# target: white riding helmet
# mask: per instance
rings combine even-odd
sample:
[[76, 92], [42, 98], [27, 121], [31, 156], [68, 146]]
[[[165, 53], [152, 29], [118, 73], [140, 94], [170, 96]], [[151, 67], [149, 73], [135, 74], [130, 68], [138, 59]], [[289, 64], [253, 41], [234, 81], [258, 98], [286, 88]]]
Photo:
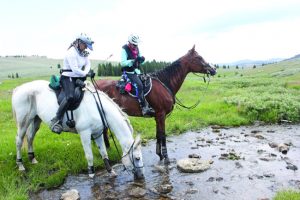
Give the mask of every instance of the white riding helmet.
[[131, 34], [128, 38], [128, 42], [132, 44], [137, 45], [139, 44], [140, 40], [139, 36], [135, 34]]
[[93, 46], [94, 40], [93, 42], [89, 36], [86, 35], [88, 34], [82, 33], [75, 39], [79, 39], [80, 40], [87, 45], [87, 47], [91, 50], [93, 50], [92, 44]]

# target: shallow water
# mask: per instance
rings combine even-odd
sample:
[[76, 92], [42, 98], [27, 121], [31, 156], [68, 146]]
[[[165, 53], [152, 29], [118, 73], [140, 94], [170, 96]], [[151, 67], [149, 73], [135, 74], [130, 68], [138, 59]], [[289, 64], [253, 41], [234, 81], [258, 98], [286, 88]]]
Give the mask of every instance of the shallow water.
[[[155, 153], [155, 141], [150, 141], [143, 149], [143, 155], [145, 170], [145, 181], [134, 181], [133, 176], [124, 171], [121, 165], [113, 166], [118, 175], [116, 178], [109, 177], [105, 171], [98, 172], [95, 178], [91, 179], [85, 174], [80, 174], [77, 176], [69, 176], [61, 187], [53, 190], [44, 190], [39, 193], [31, 195], [31, 199], [35, 200], [40, 199], [59, 199], [63, 193], [70, 189], [75, 189], [79, 191], [81, 200], [89, 199], [210, 199], [243, 199], [247, 200], [257, 199], [272, 198], [278, 190], [290, 188], [300, 189], [300, 172], [295, 168], [300, 167], [300, 125], [274, 125], [270, 126], [255, 126], [232, 128], [219, 128], [215, 129], [209, 128], [201, 130], [197, 132], [188, 132], [179, 136], [168, 137], [168, 151], [171, 162], [168, 166], [161, 163]], [[199, 173], [183, 173], [178, 170], [176, 166], [176, 160], [186, 158], [191, 154], [201, 155], [201, 159], [208, 160], [212, 160], [211, 168], [206, 171]], [[279, 152], [277, 148], [270, 148], [269, 142], [282, 143], [290, 144], [288, 153], [285, 155]], [[230, 152], [234, 154], [237, 160], [221, 159]]]

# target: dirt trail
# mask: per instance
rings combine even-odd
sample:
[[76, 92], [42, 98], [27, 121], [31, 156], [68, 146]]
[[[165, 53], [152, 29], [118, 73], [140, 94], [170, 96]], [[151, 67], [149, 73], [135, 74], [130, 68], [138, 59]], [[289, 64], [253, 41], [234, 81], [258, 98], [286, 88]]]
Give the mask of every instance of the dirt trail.
[[[76, 189], [79, 191], [81, 200], [90, 199], [220, 199], [224, 200], [241, 199], [249, 200], [258, 199], [271, 199], [278, 190], [290, 188], [295, 189], [300, 189], [300, 173], [298, 167], [300, 167], [300, 125], [274, 125], [270, 126], [255, 126], [232, 128], [212, 127], [195, 132], [188, 132], [179, 136], [168, 137], [168, 145], [169, 155], [171, 159], [171, 164], [166, 166], [158, 161], [158, 157], [155, 154], [155, 141], [150, 141], [143, 149], [143, 154], [145, 169], [145, 181], [141, 182], [134, 181], [132, 176], [123, 171], [120, 165], [114, 167], [119, 176], [115, 178], [108, 177], [105, 171], [99, 172], [95, 179], [91, 180], [85, 175], [69, 176], [64, 185], [57, 189], [49, 191], [46, 190], [31, 196], [31, 199], [59, 199], [62, 193], [70, 189]], [[176, 165], [176, 161], [187, 157], [192, 154], [201, 156], [201, 159], [213, 161], [211, 168], [206, 171], [199, 173], [183, 173], [178, 170]], [[289, 149], [286, 155], [280, 152], [277, 144], [283, 144], [284, 142]]]

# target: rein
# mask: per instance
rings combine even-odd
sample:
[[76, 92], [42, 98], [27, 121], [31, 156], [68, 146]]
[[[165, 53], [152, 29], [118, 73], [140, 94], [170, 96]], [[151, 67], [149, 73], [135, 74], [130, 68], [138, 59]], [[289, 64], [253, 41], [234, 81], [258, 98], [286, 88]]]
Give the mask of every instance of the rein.
[[[100, 99], [100, 97], [97, 89], [96, 89], [95, 92], [97, 95], [100, 105], [98, 104], [94, 95], [92, 91], [92, 93], [96, 103], [103, 125], [109, 129], [110, 129], [109, 124], [107, 122], [105, 114], [102, 103]], [[127, 155], [131, 152], [131, 155], [129, 157], [131, 162], [134, 167], [133, 172], [138, 168], [143, 168], [144, 166], [139, 167], [135, 165], [134, 159], [133, 156], [133, 148], [135, 141], [136, 140], [134, 140], [127, 153], [122, 156], [121, 155], [115, 141], [113, 134], [111, 134], [111, 136], [118, 154], [121, 159]], [[97, 85], [94, 79], [95, 78], [91, 78], [92, 83], [95, 89], [96, 88], [98, 87], [95, 86]], [[124, 169], [124, 170], [128, 171], [124, 164], [123, 163]], [[101, 137], [103, 133], [103, 132], [98, 136], [96, 137]], [[101, 105], [101, 110], [100, 108]]]
[[[97, 89], [95, 91], [96, 91], [95, 94], [96, 92], [100, 105], [99, 107], [99, 104], [97, 102], [95, 97], [93, 93], [92, 93], [96, 103], [97, 107], [98, 110], [103, 124], [104, 126], [104, 128], [106, 128], [110, 129], [109, 124], [107, 122], [106, 117], [100, 97]], [[113, 141], [116, 148], [117, 152], [119, 156], [120, 157], [121, 157], [120, 153], [115, 141], [113, 134], [111, 134], [112, 138]], [[98, 87], [96, 87], [97, 83], [96, 85], [94, 78], [91, 78], [91, 81], [95, 89], [96, 88]], [[98, 137], [102, 136], [103, 132], [102, 132]], [[100, 108], [101, 106], [101, 110]]]
[[[199, 105], [201, 101], [200, 97], [198, 100], [194, 105], [190, 106], [185, 106], [175, 95], [176, 103], [176, 104], [186, 109], [193, 109]], [[206, 88], [205, 87], [205, 92], [207, 91], [210, 80], [210, 77], [208, 72], [207, 74], [206, 74], [208, 78], [208, 82], [206, 81], [205, 74], [203, 77], [204, 82], [206, 83], [207, 82]], [[201, 76], [195, 73], [192, 73], [195, 75], [199, 77], [201, 77]]]

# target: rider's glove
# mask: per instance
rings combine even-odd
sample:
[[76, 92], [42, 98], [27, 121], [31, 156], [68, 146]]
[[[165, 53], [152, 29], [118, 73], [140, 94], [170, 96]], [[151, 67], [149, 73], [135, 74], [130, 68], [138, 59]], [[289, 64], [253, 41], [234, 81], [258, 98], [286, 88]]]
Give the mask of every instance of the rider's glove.
[[141, 64], [142, 63], [145, 61], [145, 57], [143, 56], [138, 56], [137, 58], [137, 62]]
[[95, 77], [95, 73], [92, 69], [88, 72], [87, 76], [91, 77], [93, 79]]

